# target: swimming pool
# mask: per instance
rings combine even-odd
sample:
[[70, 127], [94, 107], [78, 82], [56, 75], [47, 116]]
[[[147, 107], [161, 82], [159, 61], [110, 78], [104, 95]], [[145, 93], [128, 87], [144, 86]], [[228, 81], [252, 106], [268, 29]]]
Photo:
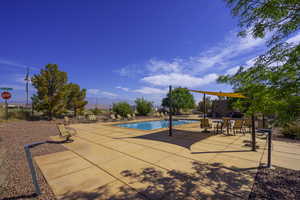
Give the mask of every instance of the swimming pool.
[[[148, 121], [132, 123], [118, 124], [114, 126], [129, 128], [132, 128], [142, 130], [152, 130], [162, 128], [167, 128], [169, 125], [169, 121], [165, 120], [161, 120], [157, 121]], [[196, 120], [173, 120], [173, 121], [172, 125], [175, 126], [185, 124], [194, 123], [198, 121]]]

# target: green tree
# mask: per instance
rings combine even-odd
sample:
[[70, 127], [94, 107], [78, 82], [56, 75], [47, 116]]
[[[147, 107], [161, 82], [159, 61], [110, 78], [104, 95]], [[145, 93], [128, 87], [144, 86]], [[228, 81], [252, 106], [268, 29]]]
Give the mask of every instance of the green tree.
[[[207, 96], [206, 98], [205, 96], [206, 111], [207, 112], [212, 109], [212, 102], [211, 97]], [[204, 112], [204, 103], [202, 99], [201, 101], [199, 101], [197, 109], [202, 112]]]
[[39, 74], [33, 76], [31, 80], [32, 81], [32, 85], [36, 88], [37, 92], [32, 98], [35, 110], [41, 111], [45, 114], [51, 119], [55, 116], [65, 112], [66, 101], [65, 97], [66, 93], [67, 73], [59, 70], [57, 64], [47, 64], [45, 68], [41, 70]]
[[151, 111], [152, 113], [153, 107], [153, 103], [144, 99], [145, 98], [137, 98], [135, 101], [136, 107], [138, 114], [142, 115], [146, 115], [150, 113]]
[[[183, 109], [193, 109], [195, 106], [195, 101], [193, 96], [189, 91], [187, 88], [183, 88], [179, 87], [177, 88], [175, 88], [172, 92], [172, 112], [175, 113], [180, 113], [180, 110]], [[165, 107], [169, 108], [170, 106], [170, 93], [168, 93], [166, 97], [162, 100], [162, 106]]]
[[299, 30], [300, 16], [299, 14], [300, 10], [300, 0], [225, 0], [229, 6], [232, 10], [232, 14], [238, 17], [239, 21], [239, 26], [242, 28], [239, 35], [244, 36], [250, 33], [255, 37], [263, 38], [268, 33], [272, 32], [272, 36], [268, 43], [270, 45], [276, 44], [298, 30]]
[[246, 113], [251, 114], [258, 112], [265, 114], [276, 114], [277, 123], [283, 126], [299, 118], [299, 93], [300, 83], [299, 79], [300, 75], [300, 43], [289, 44], [282, 41], [292, 34], [299, 30], [300, 26], [300, 4], [299, 0], [258, 0], [225, 0], [232, 9], [233, 15], [238, 16], [240, 22], [239, 24], [242, 29], [238, 35], [245, 36], [250, 33], [254, 38], [258, 37], [262, 38], [269, 34], [271, 36], [268, 42], [269, 48], [264, 55], [259, 56], [254, 64], [251, 68], [246, 69], [241, 66], [239, 70], [235, 75], [221, 76], [217, 81], [231, 84], [236, 92], [242, 92], [248, 99], [239, 99], [234, 101], [234, 105], [240, 109], [244, 109]]
[[89, 110], [95, 115], [98, 115], [103, 113], [103, 110], [97, 107], [93, 108]]
[[78, 113], [82, 112], [83, 111], [85, 106], [87, 103], [87, 101], [85, 101], [86, 93], [86, 89], [83, 89], [81, 90], [79, 85], [72, 83], [70, 83], [66, 85], [67, 97], [67, 108], [74, 111], [74, 116], [76, 117]]
[[131, 114], [132, 113], [132, 109], [130, 105], [126, 102], [119, 102], [114, 104], [113, 105], [113, 112], [114, 112], [122, 116], [123, 117], [127, 117], [127, 114]]

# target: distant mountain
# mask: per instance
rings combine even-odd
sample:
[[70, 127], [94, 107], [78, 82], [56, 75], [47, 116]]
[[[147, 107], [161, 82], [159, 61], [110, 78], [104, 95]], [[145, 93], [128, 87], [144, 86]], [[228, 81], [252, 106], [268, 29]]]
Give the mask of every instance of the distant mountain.
[[[133, 100], [129, 100], [118, 98], [111, 98], [99, 97], [97, 101], [96, 98], [92, 97], [88, 97], [85, 99], [89, 102], [88, 103], [86, 107], [87, 108], [92, 108], [96, 107], [96, 101], [99, 108], [104, 108], [106, 109], [111, 107], [113, 103], [119, 102], [121, 101], [125, 101], [129, 103], [130, 104], [134, 104], [134, 102]], [[8, 103], [10, 104], [21, 105], [25, 105], [26, 103], [26, 101], [18, 100], [9, 100]], [[3, 102], [1, 99], [0, 104], [4, 104], [4, 100]], [[29, 101], [29, 104], [31, 104], [31, 101]]]
[[92, 97], [88, 97], [85, 99], [89, 102], [88, 103], [86, 107], [87, 108], [92, 108], [96, 107], [96, 103], [99, 108], [106, 108], [106, 109], [111, 107], [113, 103], [116, 103], [121, 101], [125, 101], [129, 103], [130, 104], [134, 104], [134, 102], [133, 100], [129, 100], [118, 98], [112, 98], [98, 97], [97, 101], [96, 98]]

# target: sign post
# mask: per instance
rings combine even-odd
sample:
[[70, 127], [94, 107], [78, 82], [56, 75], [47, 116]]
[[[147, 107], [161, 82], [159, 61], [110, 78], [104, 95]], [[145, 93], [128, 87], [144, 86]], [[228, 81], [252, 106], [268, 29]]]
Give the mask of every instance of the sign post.
[[[1, 93], [1, 97], [5, 100], [5, 109], [6, 119], [7, 121], [9, 117], [8, 114], [8, 105], [7, 100], [11, 98], [11, 93], [7, 91], [5, 91]], [[4, 88], [5, 90], [9, 90], [11, 88]], [[3, 89], [2, 87], [1, 89]]]

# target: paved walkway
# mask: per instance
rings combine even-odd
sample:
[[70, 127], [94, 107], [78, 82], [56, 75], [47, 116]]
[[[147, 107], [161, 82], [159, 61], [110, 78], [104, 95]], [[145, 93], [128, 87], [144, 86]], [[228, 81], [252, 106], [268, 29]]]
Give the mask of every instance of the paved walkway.
[[63, 152], [35, 157], [37, 163], [56, 196], [60, 199], [112, 199], [116, 200], [123, 199], [210, 199], [243, 199], [247, 198], [251, 190], [257, 168], [263, 156], [265, 144], [265, 140], [257, 139], [258, 152], [249, 151], [250, 135], [225, 136], [200, 133], [198, 124], [191, 124], [176, 127], [173, 137], [168, 137], [168, 132], [164, 129], [153, 131], [142, 131], [117, 127], [113, 127], [109, 124], [99, 123], [93, 124], [80, 124], [72, 125], [78, 132], [73, 142], [63, 144], [70, 150]]

